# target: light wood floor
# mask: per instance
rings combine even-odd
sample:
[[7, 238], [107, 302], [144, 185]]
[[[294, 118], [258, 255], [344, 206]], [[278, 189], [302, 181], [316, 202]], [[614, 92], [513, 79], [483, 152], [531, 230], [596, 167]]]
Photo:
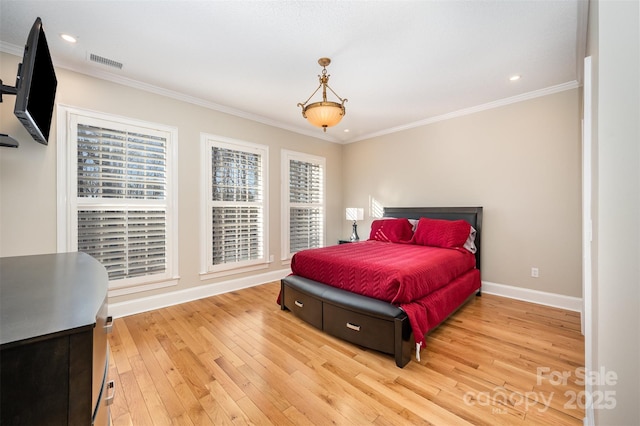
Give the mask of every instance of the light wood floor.
[[110, 378], [116, 381], [116, 397], [111, 409], [113, 425], [201, 425], [252, 424], [297, 425], [354, 424], [359, 425], [430, 424], [457, 425], [582, 424], [584, 387], [580, 385], [584, 353], [579, 314], [485, 294], [475, 298], [429, 335], [419, 363], [414, 359], [403, 369], [396, 367], [392, 356], [365, 350], [326, 335], [302, 322], [276, 304], [279, 282], [260, 286], [115, 320], [113, 332], [110, 336]]

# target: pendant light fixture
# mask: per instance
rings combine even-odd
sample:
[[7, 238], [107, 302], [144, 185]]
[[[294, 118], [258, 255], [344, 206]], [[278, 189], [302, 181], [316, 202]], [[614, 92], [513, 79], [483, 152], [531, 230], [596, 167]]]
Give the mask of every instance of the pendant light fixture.
[[[319, 86], [304, 103], [297, 103], [302, 109], [302, 114], [312, 125], [323, 128], [325, 133], [327, 128], [334, 126], [339, 123], [346, 112], [344, 104], [347, 100], [339, 97], [328, 84], [329, 78], [326, 68], [332, 61], [328, 58], [320, 58], [318, 62], [323, 68], [321, 75], [318, 75], [319, 81]], [[316, 93], [322, 88], [322, 101], [307, 104]], [[331, 101], [327, 101], [327, 88], [339, 99], [340, 103]]]

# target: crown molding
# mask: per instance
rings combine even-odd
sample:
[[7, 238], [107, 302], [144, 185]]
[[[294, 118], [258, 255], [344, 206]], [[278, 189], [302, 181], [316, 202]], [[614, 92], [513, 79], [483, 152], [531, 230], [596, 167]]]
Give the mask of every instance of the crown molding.
[[507, 98], [452, 112], [428, 118], [407, 124], [360, 136], [344, 143], [351, 143], [415, 128], [455, 118], [520, 102], [580, 87], [580, 84], [576, 81], [569, 82]]
[[22, 57], [24, 51], [24, 47], [19, 46], [9, 43], [1, 41], [0, 42], [0, 51], [17, 56]]
[[[140, 90], [188, 103], [223, 113], [253, 121], [270, 126], [334, 143], [340, 143], [340, 141], [329, 134], [320, 134], [314, 129], [309, 129], [293, 126], [256, 114], [250, 113], [206, 100], [132, 79], [124, 77], [105, 71], [97, 69], [81, 69], [64, 61], [57, 61], [54, 66], [81, 74]], [[23, 48], [12, 44], [0, 41], [0, 51], [17, 56], [21, 57], [23, 53]]]
[[[329, 134], [319, 133], [314, 129], [293, 126], [257, 114], [253, 114], [196, 97], [124, 77], [108, 72], [97, 69], [80, 69], [63, 61], [55, 63], [57, 67], [140, 90], [181, 101], [234, 116], [329, 142], [341, 144], [347, 144], [403, 131], [467, 115], [560, 92], [580, 87], [580, 83], [576, 80], [546, 88], [460, 110], [432, 117], [406, 124], [359, 136], [352, 139], [340, 140]], [[0, 41], [0, 51], [22, 57], [23, 48], [12, 44]]]

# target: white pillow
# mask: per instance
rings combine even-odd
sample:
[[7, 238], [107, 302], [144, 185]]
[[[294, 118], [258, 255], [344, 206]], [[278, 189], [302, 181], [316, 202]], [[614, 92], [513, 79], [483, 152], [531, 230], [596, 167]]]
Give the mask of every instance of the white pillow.
[[469, 251], [470, 252], [475, 254], [477, 252], [477, 248], [475, 244], [476, 229], [471, 226], [470, 229], [470, 233], [463, 247]]

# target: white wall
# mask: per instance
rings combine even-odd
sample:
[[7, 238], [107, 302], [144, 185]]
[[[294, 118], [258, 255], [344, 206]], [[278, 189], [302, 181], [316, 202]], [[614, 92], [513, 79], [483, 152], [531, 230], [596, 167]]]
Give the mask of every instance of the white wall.
[[[577, 88], [384, 136], [347, 145], [344, 151], [344, 205], [366, 207], [371, 197], [384, 206], [483, 206], [482, 281], [581, 298], [581, 184], [580, 93]], [[367, 218], [359, 228], [360, 238], [368, 237], [371, 219]], [[539, 268], [539, 278], [530, 277], [533, 266]], [[349, 236], [349, 226], [347, 222], [343, 226], [343, 236]]]
[[[281, 148], [325, 157], [327, 169], [327, 242], [338, 240], [343, 222], [342, 197], [342, 146], [215, 111], [203, 107], [61, 69], [56, 69], [58, 80], [56, 103], [178, 127], [179, 273], [181, 278], [177, 287], [125, 297], [111, 298], [110, 303], [175, 291], [182, 291], [205, 285], [248, 276], [248, 274], [213, 280], [200, 281], [199, 270], [200, 147], [200, 132], [269, 145], [270, 172], [269, 251], [275, 258], [268, 271], [280, 271], [289, 267], [280, 263], [281, 217], [281, 170]], [[13, 115], [14, 98], [6, 95], [0, 106], [0, 130], [18, 139], [21, 145], [18, 149], [0, 148], [0, 256], [25, 255], [56, 252], [56, 143], [56, 128], [54, 119], [49, 146], [43, 146], [34, 142]], [[15, 76], [20, 58], [2, 53], [0, 57], [0, 74], [6, 83]], [[292, 114], [297, 112], [293, 105]]]
[[[328, 143], [194, 105], [64, 70], [58, 70], [59, 84], [57, 103], [176, 126], [179, 130], [179, 244], [181, 281], [177, 291], [212, 282], [200, 282], [198, 274], [198, 253], [199, 133], [204, 132], [266, 144], [271, 147], [271, 171], [270, 252], [278, 260], [280, 251], [280, 147], [327, 157], [328, 193], [327, 244], [350, 235], [350, 227], [343, 214], [345, 206], [367, 206], [371, 196], [386, 206], [482, 205], [485, 209], [482, 270], [484, 281], [580, 298], [580, 194], [579, 91], [571, 90], [344, 146]], [[13, 101], [9, 99], [1, 105], [2, 130], [20, 139], [22, 146], [17, 150], [0, 150], [0, 256], [54, 252], [56, 247], [55, 122], [51, 144], [48, 148], [34, 143], [12, 114]], [[15, 74], [19, 58], [3, 53], [1, 65], [2, 77]], [[361, 239], [368, 236], [369, 217], [359, 228]], [[530, 278], [531, 266], [539, 267], [540, 278]], [[276, 261], [270, 270], [280, 270], [283, 266]], [[112, 303], [129, 299], [117, 298]]]

